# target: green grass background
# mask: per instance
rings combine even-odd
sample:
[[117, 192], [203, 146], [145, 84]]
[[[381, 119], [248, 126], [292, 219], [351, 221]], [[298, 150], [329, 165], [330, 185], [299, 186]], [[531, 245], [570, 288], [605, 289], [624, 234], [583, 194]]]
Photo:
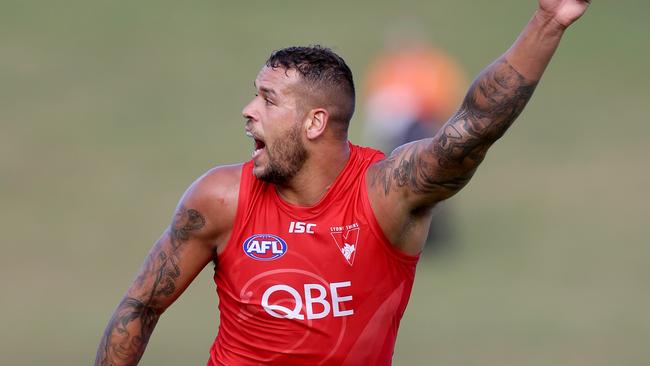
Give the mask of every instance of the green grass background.
[[[241, 108], [253, 94], [252, 81], [270, 51], [286, 45], [319, 43], [333, 47], [347, 59], [359, 84], [370, 58], [381, 50], [387, 29], [397, 23], [419, 23], [431, 41], [449, 50], [472, 76], [509, 46], [534, 10], [535, 1], [326, 1], [225, 2], [219, 1], [53, 1], [3, 0], [0, 4], [0, 238], [0, 351], [3, 365], [90, 365], [105, 323], [152, 243], [169, 221], [177, 199], [191, 181], [211, 166], [249, 159], [252, 144], [244, 137]], [[457, 237], [452, 248], [420, 263], [412, 298], [401, 326], [395, 357], [395, 365], [650, 365], [649, 153], [648, 18], [650, 3], [641, 0], [595, 1], [588, 14], [567, 34], [533, 100], [510, 132], [496, 145], [468, 187], [451, 201]], [[203, 365], [217, 328], [216, 297], [209, 267], [160, 320], [141, 365]], [[350, 139], [359, 141], [363, 112], [357, 111]]]

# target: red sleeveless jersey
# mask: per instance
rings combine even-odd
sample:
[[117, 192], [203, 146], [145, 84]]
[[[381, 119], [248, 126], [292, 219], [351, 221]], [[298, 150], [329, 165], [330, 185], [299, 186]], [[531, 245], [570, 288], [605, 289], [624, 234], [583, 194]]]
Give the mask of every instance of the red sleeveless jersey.
[[300, 207], [287, 203], [278, 196], [274, 186], [256, 179], [252, 172], [253, 162], [243, 164], [237, 212], [231, 237], [219, 258], [214, 277], [219, 298], [220, 323], [218, 334], [210, 351], [209, 365], [335, 365], [339, 366], [362, 365], [390, 365], [399, 324], [410, 296], [418, 257], [399, 252], [389, 244], [373, 213], [366, 189], [365, 175], [369, 165], [384, 157], [379, 151], [350, 144], [350, 159], [325, 196], [313, 207]]

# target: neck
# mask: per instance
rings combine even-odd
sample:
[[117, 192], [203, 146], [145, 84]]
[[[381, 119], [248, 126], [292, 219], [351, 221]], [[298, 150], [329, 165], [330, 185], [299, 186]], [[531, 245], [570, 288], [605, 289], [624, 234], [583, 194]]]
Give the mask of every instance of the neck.
[[350, 155], [350, 149], [347, 140], [336, 143], [318, 146], [310, 151], [308, 157], [300, 171], [288, 182], [282, 185], [276, 185], [276, 191], [284, 201], [295, 205], [308, 207], [317, 204], [325, 195], [347, 163]]

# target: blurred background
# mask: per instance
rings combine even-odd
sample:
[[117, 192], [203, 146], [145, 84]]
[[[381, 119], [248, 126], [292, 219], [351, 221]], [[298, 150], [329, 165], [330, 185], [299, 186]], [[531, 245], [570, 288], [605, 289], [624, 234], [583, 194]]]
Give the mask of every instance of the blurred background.
[[[244, 136], [241, 109], [253, 94], [252, 80], [271, 51], [285, 46], [319, 43], [335, 48], [351, 65], [359, 89], [367, 81], [369, 64], [384, 50], [389, 29], [405, 24], [417, 27], [426, 40], [447, 51], [471, 79], [511, 44], [536, 7], [535, 0], [420, 1], [234, 2], [210, 1], [56, 1], [2, 0], [0, 7], [0, 238], [0, 352], [4, 365], [91, 365], [99, 338], [113, 310], [153, 242], [168, 223], [177, 200], [188, 185], [211, 166], [249, 160], [252, 143]], [[650, 254], [649, 161], [648, 17], [650, 2], [638, 0], [596, 1], [582, 20], [570, 29], [528, 108], [504, 138], [495, 146], [467, 188], [451, 200], [454, 245], [421, 260], [411, 301], [401, 325], [394, 365], [647, 365], [650, 359]], [[164, 315], [152, 338], [141, 365], [204, 365], [217, 328], [217, 303], [210, 266]], [[366, 112], [360, 102], [351, 129], [351, 141], [361, 142]]]

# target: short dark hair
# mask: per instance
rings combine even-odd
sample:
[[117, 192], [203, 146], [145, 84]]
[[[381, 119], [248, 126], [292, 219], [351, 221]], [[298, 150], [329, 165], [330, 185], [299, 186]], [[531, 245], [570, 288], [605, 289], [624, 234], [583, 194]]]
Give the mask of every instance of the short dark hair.
[[267, 67], [276, 68], [280, 67], [286, 70], [295, 70], [307, 84], [312, 96], [322, 97], [318, 102], [326, 104], [331, 120], [339, 125], [339, 132], [346, 136], [348, 127], [355, 108], [355, 91], [352, 73], [350, 69], [343, 59], [329, 48], [318, 45], [288, 47], [274, 51], [265, 63]]

